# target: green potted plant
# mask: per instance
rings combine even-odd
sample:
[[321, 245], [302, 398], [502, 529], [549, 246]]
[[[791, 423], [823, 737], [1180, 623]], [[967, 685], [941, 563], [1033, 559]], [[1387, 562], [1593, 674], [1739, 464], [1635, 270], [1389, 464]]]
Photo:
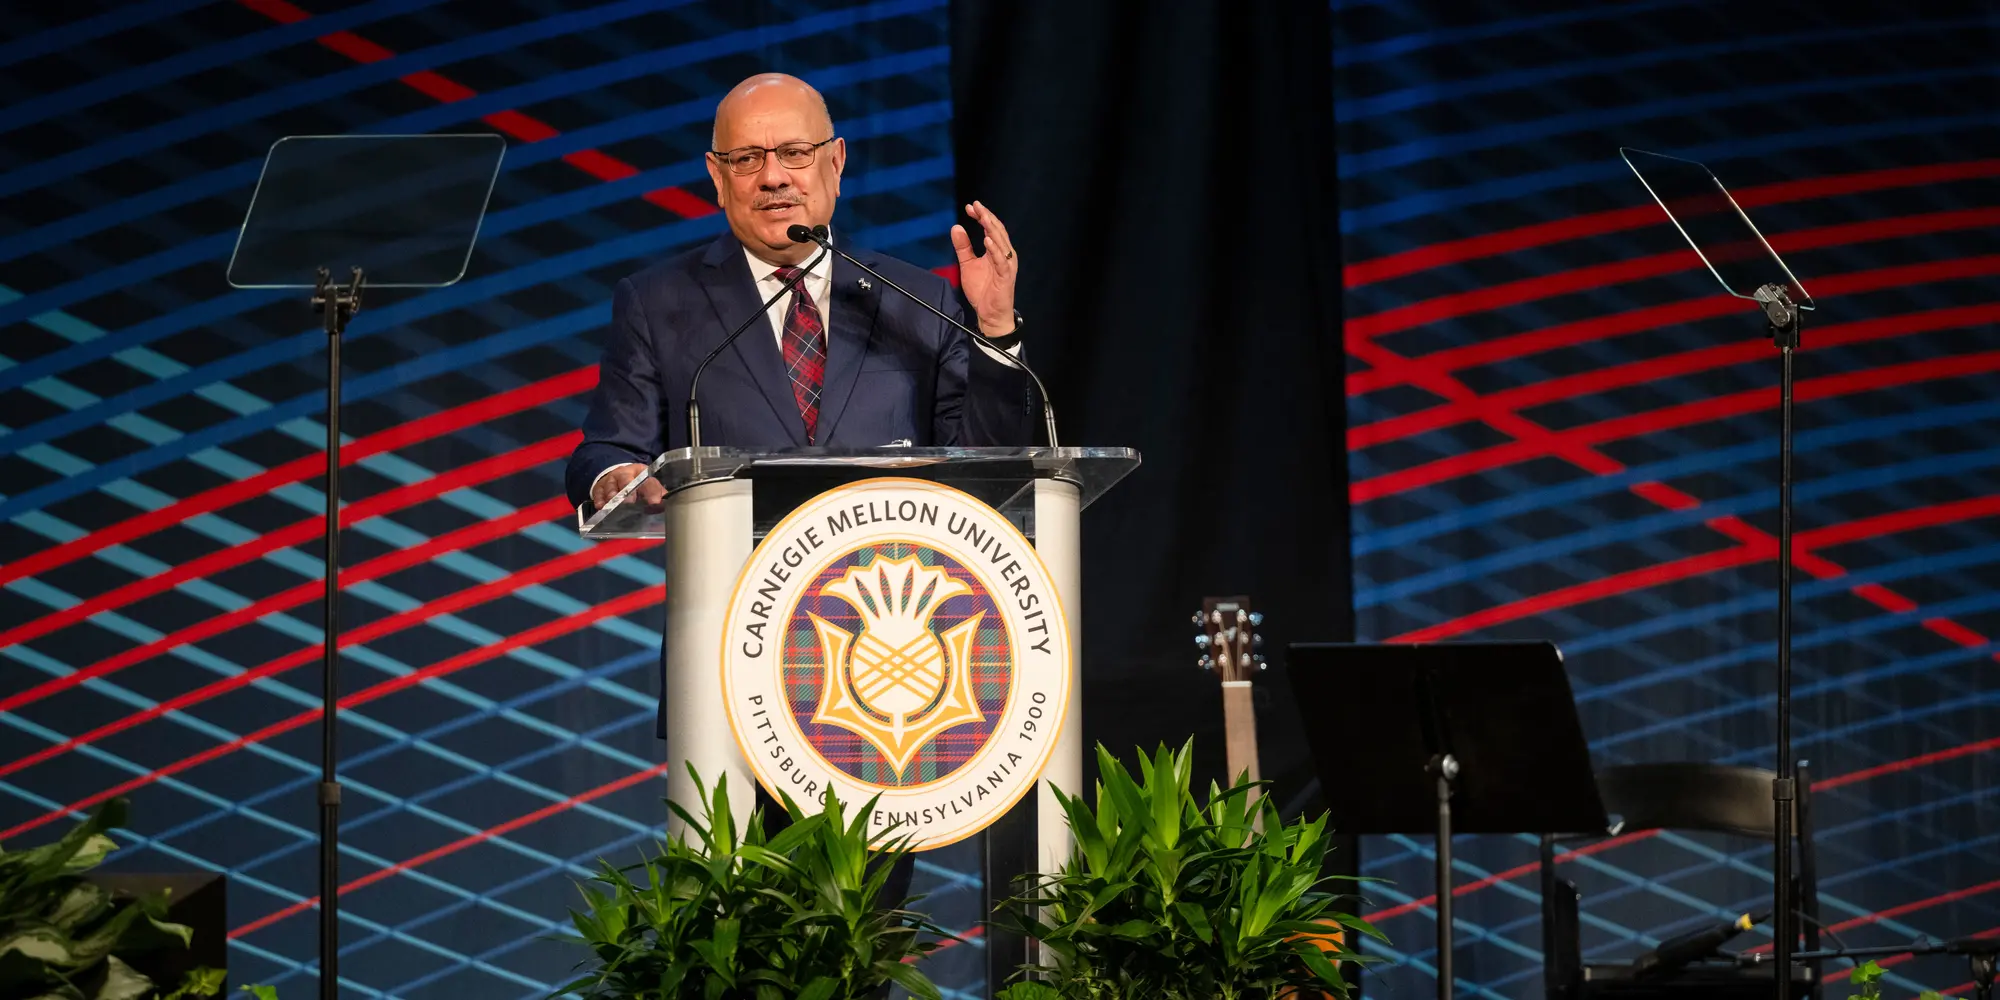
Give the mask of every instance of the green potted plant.
[[876, 995], [893, 982], [918, 997], [939, 1000], [939, 989], [911, 963], [936, 947], [923, 935], [945, 933], [916, 912], [880, 906], [890, 867], [911, 850], [908, 838], [867, 831], [874, 799], [849, 815], [829, 789], [820, 813], [808, 816], [787, 796], [782, 799], [791, 825], [767, 838], [760, 809], [741, 832], [733, 820], [725, 779], [710, 793], [696, 777], [702, 800], [699, 818], [671, 801], [667, 804], [686, 826], [684, 836], [663, 840], [634, 865], [606, 864], [581, 890], [586, 905], [571, 916], [579, 935], [571, 940], [587, 946], [595, 959], [582, 975], [553, 994], [617, 1000], [858, 1000]]
[[[135, 1000], [156, 995], [155, 984], [119, 957], [168, 946], [187, 947], [192, 929], [166, 920], [167, 898], [165, 891], [123, 899], [89, 881], [87, 875], [118, 847], [107, 831], [123, 826], [127, 810], [126, 799], [112, 799], [54, 843], [14, 852], [0, 847], [0, 996], [60, 1000]], [[220, 970], [198, 969], [163, 1000], [216, 995], [224, 978]]]
[[1330, 847], [1326, 817], [1284, 823], [1268, 796], [1251, 801], [1257, 784], [1242, 778], [1227, 789], [1211, 784], [1203, 804], [1191, 792], [1192, 741], [1176, 753], [1162, 746], [1151, 759], [1140, 753], [1138, 779], [1101, 746], [1097, 747], [1100, 776], [1094, 803], [1056, 792], [1077, 846], [1061, 872], [1030, 877], [1030, 890], [1001, 904], [998, 923], [1040, 941], [1054, 962], [1024, 967], [1029, 978], [1000, 993], [1002, 1000], [1260, 1000], [1289, 995], [1350, 995], [1339, 963], [1365, 961], [1343, 943], [1356, 933], [1386, 940], [1367, 920], [1342, 911], [1322, 872]]

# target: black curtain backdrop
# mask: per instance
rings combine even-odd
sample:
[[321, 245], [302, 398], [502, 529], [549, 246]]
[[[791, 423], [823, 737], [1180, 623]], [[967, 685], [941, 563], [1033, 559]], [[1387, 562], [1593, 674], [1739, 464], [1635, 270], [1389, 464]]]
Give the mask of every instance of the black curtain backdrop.
[[1328, 9], [1322, 4], [1138, 3], [1075, 4], [956, 0], [951, 7], [953, 128], [959, 203], [978, 198], [1005, 220], [1023, 264], [1019, 306], [1027, 320], [1027, 355], [1050, 385], [1064, 444], [1137, 447], [1144, 465], [1084, 515], [1083, 700], [1085, 736], [1120, 753], [1196, 734], [1201, 780], [1223, 772], [1222, 716], [1215, 678], [1197, 670], [1191, 617], [1204, 595], [1248, 593], [1269, 616], [1262, 630], [1272, 662], [1257, 695], [1264, 772], [1299, 806], [1311, 769], [1281, 662], [1284, 642], [1352, 636], [1334, 181]]

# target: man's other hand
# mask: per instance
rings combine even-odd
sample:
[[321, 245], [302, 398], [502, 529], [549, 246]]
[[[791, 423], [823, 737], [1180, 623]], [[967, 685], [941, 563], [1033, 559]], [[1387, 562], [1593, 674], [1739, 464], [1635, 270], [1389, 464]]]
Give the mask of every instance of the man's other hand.
[[[614, 467], [603, 474], [593, 485], [591, 498], [594, 505], [600, 509], [610, 502], [612, 498], [634, 480], [645, 473], [646, 466], [638, 463], [630, 463]], [[648, 478], [636, 491], [636, 499], [645, 504], [648, 511], [657, 511], [663, 508], [665, 492], [657, 479]]]
[[978, 201], [965, 205], [967, 215], [979, 223], [985, 231], [983, 255], [977, 254], [966, 229], [961, 225], [952, 225], [950, 236], [958, 262], [961, 289], [976, 315], [980, 332], [989, 338], [1005, 336], [1015, 330], [1015, 287], [1019, 263], [1008, 232], [997, 216]]

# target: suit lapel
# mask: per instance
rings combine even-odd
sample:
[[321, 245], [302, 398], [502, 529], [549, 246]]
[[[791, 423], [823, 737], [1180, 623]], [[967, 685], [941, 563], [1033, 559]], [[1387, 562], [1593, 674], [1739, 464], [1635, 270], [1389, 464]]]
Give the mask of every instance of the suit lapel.
[[827, 345], [828, 357], [822, 392], [818, 439], [822, 444], [832, 439], [853, 392], [863, 360], [866, 355], [880, 300], [880, 290], [863, 290], [861, 283], [864, 273], [845, 260], [836, 257], [833, 265], [830, 297], [832, 301]]
[[[763, 300], [752, 277], [741, 244], [733, 235], [726, 233], [708, 247], [700, 277], [725, 335], [759, 310]], [[760, 319], [738, 337], [731, 348], [757, 385], [794, 445], [805, 444], [804, 427], [782, 357], [768, 323]]]

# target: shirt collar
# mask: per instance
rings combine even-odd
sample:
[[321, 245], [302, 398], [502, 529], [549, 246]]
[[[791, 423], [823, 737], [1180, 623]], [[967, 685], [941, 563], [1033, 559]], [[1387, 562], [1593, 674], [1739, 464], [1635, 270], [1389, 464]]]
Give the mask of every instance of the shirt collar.
[[[773, 277], [778, 266], [769, 263], [755, 255], [746, 246], [743, 250], [754, 281], [758, 283], [778, 280]], [[809, 272], [808, 280], [829, 280], [834, 255], [829, 253]]]

